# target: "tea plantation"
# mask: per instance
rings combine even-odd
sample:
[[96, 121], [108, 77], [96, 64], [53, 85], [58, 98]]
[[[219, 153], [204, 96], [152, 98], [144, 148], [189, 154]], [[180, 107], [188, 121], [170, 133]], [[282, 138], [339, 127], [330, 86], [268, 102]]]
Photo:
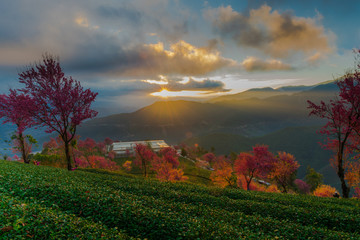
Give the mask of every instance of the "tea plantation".
[[144, 178], [117, 174], [99, 170], [83, 170], [69, 171], [61, 169], [17, 163], [0, 160], [0, 239], [155, 239], [360, 239], [360, 201], [352, 199], [339, 199], [245, 191], [234, 189], [223, 189], [186, 183], [166, 183]]

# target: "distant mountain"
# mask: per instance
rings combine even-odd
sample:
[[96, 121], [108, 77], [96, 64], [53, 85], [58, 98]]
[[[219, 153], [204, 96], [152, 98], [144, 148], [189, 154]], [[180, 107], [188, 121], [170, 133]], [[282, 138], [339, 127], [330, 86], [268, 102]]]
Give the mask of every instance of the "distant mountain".
[[278, 91], [282, 91], [288, 93], [294, 93], [304, 91], [306, 91], [311, 89], [315, 86], [310, 86], [300, 85], [298, 86], [286, 86], [278, 88], [275, 89]]
[[[191, 143], [195, 141], [206, 147], [214, 146], [220, 153], [228, 154], [232, 151], [249, 151], [254, 144], [268, 144], [272, 151], [286, 151], [294, 154], [302, 166], [299, 170], [299, 177], [304, 176], [305, 169], [308, 164], [321, 172], [326, 173], [326, 181], [330, 182], [334, 174], [327, 161], [330, 153], [320, 148], [317, 143], [322, 137], [316, 134], [317, 127], [325, 123], [316, 117], [308, 117], [307, 100], [318, 102], [334, 97], [339, 90], [333, 81], [312, 86], [292, 86], [275, 89], [269, 88], [251, 89], [242, 93], [215, 98], [208, 102], [199, 102], [179, 100], [175, 101], [160, 101], [140, 109], [134, 112], [117, 114], [86, 121], [78, 129], [78, 134], [83, 138], [90, 137], [98, 141], [102, 141], [107, 137], [117, 140], [129, 141], [134, 140], [150, 140], [163, 139], [170, 144], [177, 144], [183, 141]], [[5, 138], [10, 130], [3, 124], [0, 128], [1, 137]], [[43, 143], [45, 135], [38, 134], [38, 139]]]
[[255, 98], [262, 99], [274, 96], [286, 94], [287, 92], [288, 91], [284, 91], [275, 89], [269, 87], [267, 88], [258, 88], [250, 89], [246, 91], [239, 93], [235, 94], [231, 94], [220, 96], [209, 100], [206, 102], [212, 103], [228, 101], [237, 101], [247, 99]]
[[[322, 123], [318, 118], [308, 118], [307, 99], [317, 102], [330, 97], [336, 94], [336, 86], [332, 83], [327, 84], [319, 85], [305, 91], [289, 94], [282, 94], [264, 98], [248, 98], [240, 100], [229, 97], [226, 100], [212, 103], [208, 102], [204, 103], [179, 100], [180, 101], [160, 101], [131, 113], [117, 114], [88, 121], [83, 124], [79, 129], [79, 134], [83, 137], [91, 137], [97, 140], [102, 140], [106, 137], [110, 137], [114, 139], [123, 140], [163, 139], [174, 145], [184, 139], [203, 134], [208, 134], [216, 132], [238, 134], [246, 136], [261, 136], [287, 127], [296, 126], [305, 126], [318, 125]], [[277, 90], [267, 88], [262, 90], [255, 89], [247, 91], [247, 96], [253, 92], [257, 95], [261, 92], [280, 92]]]
[[310, 90], [316, 87], [318, 85], [308, 86], [300, 85], [302, 86], [286, 86], [274, 89], [269, 87], [265, 88], [255, 88], [247, 90], [246, 91], [235, 94], [230, 94], [218, 97], [213, 98], [207, 101], [207, 102], [212, 103], [228, 101], [236, 101], [254, 98], [263, 99], [275, 96], [284, 95], [292, 95], [292, 94]]
[[309, 87], [305, 86], [291, 87], [285, 87], [278, 89], [267, 88], [263, 89], [253, 89], [245, 92], [241, 95], [230, 95], [220, 101], [213, 101], [204, 103], [188, 101], [160, 101], [131, 113], [118, 114], [87, 121], [80, 127], [78, 132], [81, 137], [91, 137], [99, 141], [107, 137], [117, 140], [140, 140], [163, 139], [170, 144], [177, 144], [183, 141], [191, 144], [196, 142], [209, 149], [212, 145], [219, 153], [228, 154], [232, 151], [248, 151], [256, 144], [267, 144], [273, 152], [280, 151], [286, 151], [295, 155], [301, 166], [299, 170], [299, 177], [304, 177], [306, 166], [308, 165], [325, 174], [325, 182], [337, 186], [337, 178], [334, 172], [329, 166], [328, 160], [331, 153], [320, 148], [318, 143], [324, 139], [315, 132], [325, 123], [316, 117], [308, 117], [307, 100], [317, 102], [331, 98], [337, 94], [338, 89], [334, 81]]

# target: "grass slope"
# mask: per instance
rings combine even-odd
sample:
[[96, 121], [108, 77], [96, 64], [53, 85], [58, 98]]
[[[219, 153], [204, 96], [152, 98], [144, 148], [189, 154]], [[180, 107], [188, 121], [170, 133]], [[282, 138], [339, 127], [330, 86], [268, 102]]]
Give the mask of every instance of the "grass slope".
[[125, 239], [134, 237], [152, 239], [272, 239], [359, 239], [360, 211], [359, 201], [344, 199], [324, 199], [314, 197], [241, 191], [234, 189], [221, 189], [183, 183], [163, 183], [155, 180], [124, 176], [104, 171], [90, 171], [80, 170], [71, 172], [61, 169], [8, 162], [0, 160], [0, 239], [7, 239], [109, 239]]

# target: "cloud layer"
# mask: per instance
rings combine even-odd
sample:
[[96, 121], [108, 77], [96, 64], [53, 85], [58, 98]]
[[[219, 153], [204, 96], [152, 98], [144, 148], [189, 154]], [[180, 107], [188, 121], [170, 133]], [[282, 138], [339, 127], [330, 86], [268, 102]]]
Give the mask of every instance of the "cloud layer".
[[212, 72], [227, 66], [231, 66], [235, 64], [235, 61], [221, 57], [220, 52], [204, 47], [198, 48], [184, 41], [180, 41], [171, 45], [169, 50], [164, 49], [164, 44], [160, 42], [156, 44], [150, 44], [144, 45], [135, 52], [137, 56], [135, 60], [137, 64], [133, 67], [128, 67], [123, 73], [124, 75], [135, 76], [156, 76], [160, 74], [167, 75], [172, 75], [172, 74], [196, 76], [197, 75], [204, 75]]
[[285, 58], [298, 53], [302, 53], [309, 57], [315, 54], [320, 55], [327, 54], [334, 50], [332, 44], [332, 34], [325, 32], [325, 30], [321, 25], [317, 23], [316, 19], [310, 18], [296, 17], [290, 12], [279, 13], [279, 12], [266, 5], [262, 5], [259, 9], [254, 9], [245, 14], [236, 11], [230, 6], [207, 10], [205, 16], [211, 20], [213, 28], [221, 37], [226, 38], [228, 37], [232, 39], [240, 46], [244, 46], [258, 49], [270, 56], [274, 58]]
[[[90, 87], [99, 93], [99, 99], [109, 100], [113, 104], [131, 102], [136, 98], [143, 97], [145, 103], [150, 93], [158, 91], [162, 88], [156, 81], [162, 80], [168, 89], [174, 91], [198, 91], [220, 93], [230, 90], [234, 92], [261, 85], [251, 85], [256, 81], [273, 79], [297, 79], [298, 84], [303, 84], [304, 79], [320, 81], [328, 80], [333, 72], [341, 73], [345, 66], [350, 65], [344, 59], [349, 57], [336, 58], [337, 52], [355, 47], [348, 44], [358, 43], [358, 34], [353, 34], [351, 38], [346, 35], [351, 28], [356, 29], [351, 23], [360, 18], [349, 11], [350, 19], [341, 18], [345, 12], [354, 8], [356, 1], [340, 4], [332, 0], [325, 8], [317, 1], [307, 1], [306, 5], [291, 1], [266, 1], [268, 5], [261, 5], [264, 1], [243, 1], [229, 0], [224, 7], [222, 1], [197, 1], [137, 0], [125, 1], [107, 0], [103, 1], [93, 0], [61, 1], [35, 0], [0, 1], [0, 77], [2, 89], [18, 87], [17, 72], [24, 66], [39, 60], [45, 52], [58, 55], [65, 72], [81, 82], [86, 87]], [[349, 5], [346, 11], [338, 12], [337, 5]], [[346, 38], [348, 45], [334, 46]], [[339, 37], [336, 42], [331, 28]], [[336, 71], [331, 66], [337, 65]], [[338, 27], [334, 29], [334, 21]]]
[[289, 65], [284, 63], [279, 60], [272, 59], [268, 60], [265, 61], [254, 57], [247, 57], [241, 64], [245, 70], [250, 72], [253, 71], [264, 71], [283, 70], [290, 70], [293, 68]]
[[[161, 84], [158, 89], [164, 87], [169, 90], [172, 91], [197, 91], [218, 92], [225, 92], [229, 91], [229, 89], [225, 89], [225, 85], [223, 82], [216, 80], [212, 80], [208, 78], [196, 80], [190, 77], [191, 78], [185, 79], [187, 80], [181, 79], [176, 79], [166, 80], [168, 84]], [[151, 81], [144, 81], [150, 83], [154, 81], [149, 80]]]

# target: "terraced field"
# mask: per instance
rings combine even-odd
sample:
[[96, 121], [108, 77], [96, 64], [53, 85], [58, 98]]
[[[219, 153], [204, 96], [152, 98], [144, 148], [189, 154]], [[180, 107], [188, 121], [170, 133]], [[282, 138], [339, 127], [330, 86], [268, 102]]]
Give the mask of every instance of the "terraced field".
[[154, 180], [94, 170], [79, 170], [70, 172], [66, 170], [40, 166], [28, 165], [0, 160], [0, 239], [130, 239], [134, 238], [161, 239], [304, 239], [360, 239], [360, 201], [351, 199], [338, 199], [256, 192], [250, 192], [234, 189], [223, 189], [186, 183], [165, 183]]

